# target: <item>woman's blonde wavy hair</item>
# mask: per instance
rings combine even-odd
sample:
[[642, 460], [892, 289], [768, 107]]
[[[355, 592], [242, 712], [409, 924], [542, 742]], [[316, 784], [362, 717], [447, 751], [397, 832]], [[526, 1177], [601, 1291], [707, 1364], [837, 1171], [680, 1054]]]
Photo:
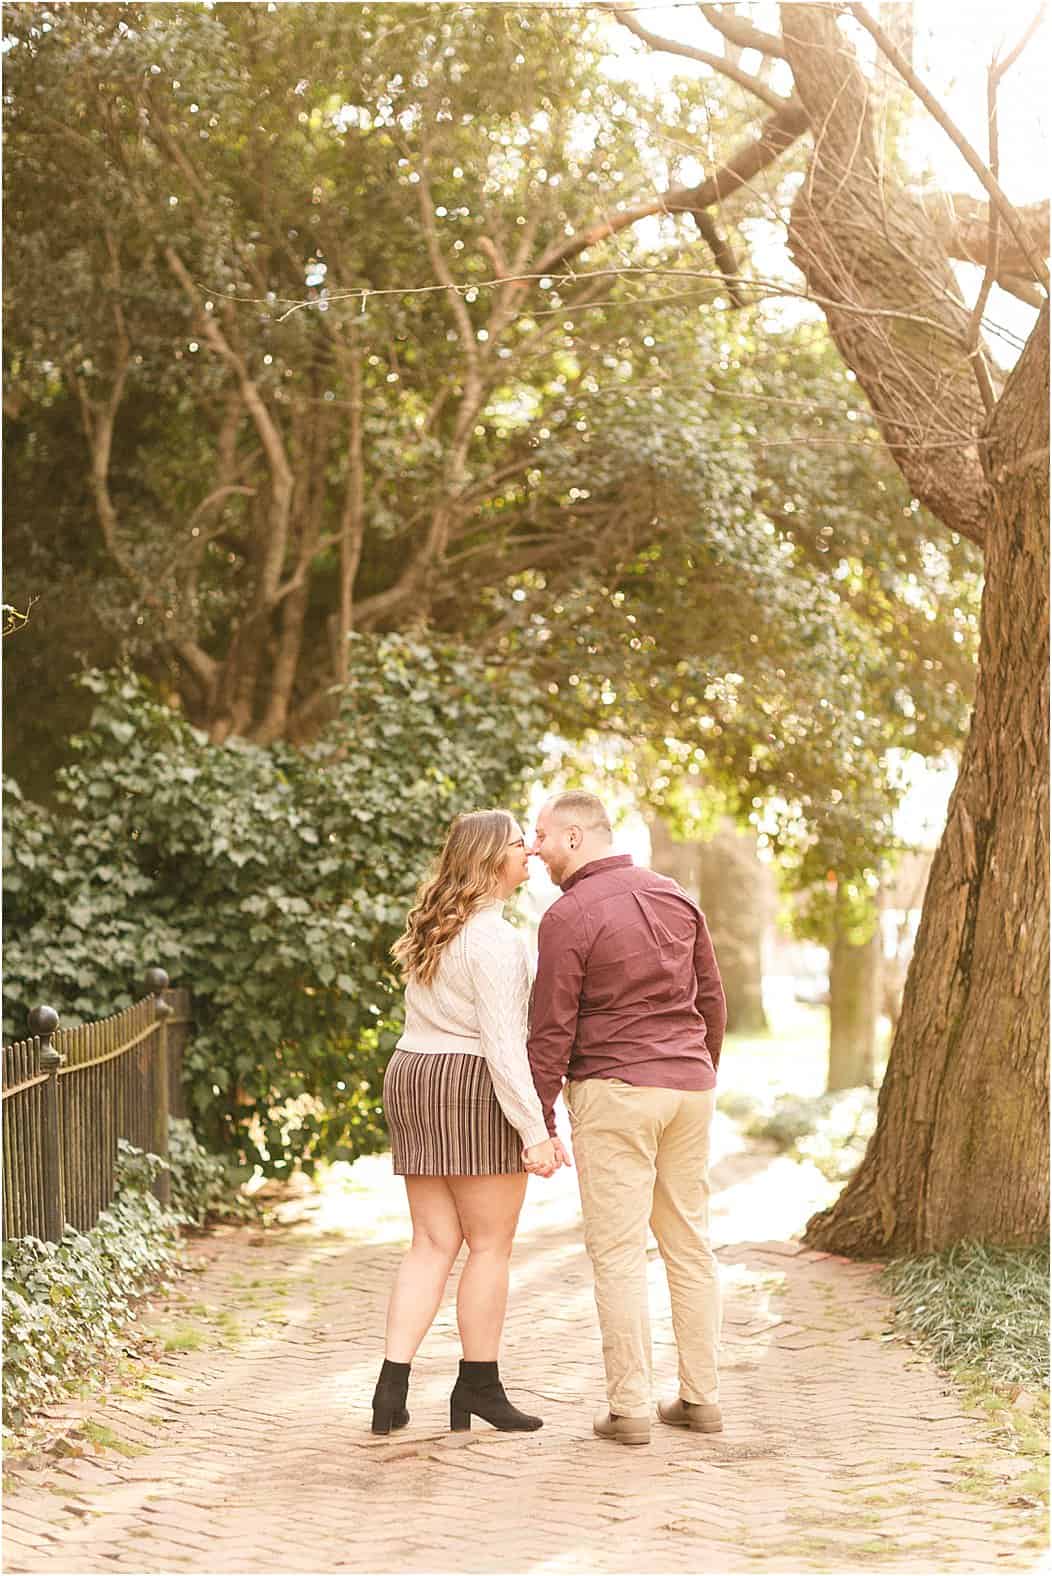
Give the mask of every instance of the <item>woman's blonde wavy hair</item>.
[[403, 934], [392, 948], [392, 954], [400, 966], [404, 977], [428, 986], [434, 978], [442, 950], [457, 935], [473, 912], [494, 897], [498, 878], [509, 844], [515, 839], [516, 825], [510, 813], [499, 809], [469, 812], [459, 815], [451, 825], [434, 872], [420, 885]]

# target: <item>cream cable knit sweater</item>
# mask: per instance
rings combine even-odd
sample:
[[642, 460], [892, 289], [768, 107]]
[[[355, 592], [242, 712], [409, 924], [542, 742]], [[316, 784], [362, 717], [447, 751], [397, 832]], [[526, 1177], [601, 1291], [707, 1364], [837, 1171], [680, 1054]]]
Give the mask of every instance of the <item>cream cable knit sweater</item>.
[[405, 990], [406, 1022], [397, 1049], [421, 1054], [452, 1053], [480, 1055], [486, 1058], [499, 1104], [526, 1147], [543, 1142], [549, 1136], [528, 1063], [526, 1047], [532, 968], [525, 940], [502, 916], [503, 903], [496, 901], [476, 911], [442, 952], [434, 980], [428, 987], [411, 980]]

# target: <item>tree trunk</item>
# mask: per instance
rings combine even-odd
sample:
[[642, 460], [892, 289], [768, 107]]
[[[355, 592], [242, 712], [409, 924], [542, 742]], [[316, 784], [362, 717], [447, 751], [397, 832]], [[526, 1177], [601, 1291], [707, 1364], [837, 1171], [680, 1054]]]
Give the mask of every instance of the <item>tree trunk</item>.
[[877, 1256], [935, 1251], [965, 1237], [1012, 1244], [1047, 1240], [1049, 1220], [1048, 736], [1049, 321], [1047, 304], [992, 416], [986, 439], [994, 509], [989, 523], [977, 703], [944, 835], [935, 859], [879, 1106], [878, 1125], [861, 1167], [832, 1208], [811, 1218], [805, 1239], [811, 1246], [854, 1255]]
[[768, 1031], [762, 993], [762, 940], [773, 911], [771, 876], [757, 858], [754, 838], [742, 832], [726, 818], [712, 839], [706, 843], [675, 841], [659, 819], [651, 824], [652, 868], [677, 880], [703, 907], [712, 938], [727, 999], [727, 1032], [756, 1034]]
[[781, 7], [784, 41], [798, 92], [808, 114], [815, 144], [807, 175], [793, 202], [789, 249], [822, 307], [836, 345], [867, 395], [883, 435], [912, 491], [947, 527], [981, 544], [991, 505], [977, 440], [986, 417], [973, 366], [966, 352], [969, 315], [932, 219], [881, 162], [869, 88], [851, 45], [838, 25], [837, 7], [784, 1]]
[[838, 910], [836, 927], [830, 952], [830, 1030], [827, 1092], [873, 1085], [877, 1021], [879, 1012], [881, 969], [881, 939], [879, 927], [863, 943], [853, 939]]

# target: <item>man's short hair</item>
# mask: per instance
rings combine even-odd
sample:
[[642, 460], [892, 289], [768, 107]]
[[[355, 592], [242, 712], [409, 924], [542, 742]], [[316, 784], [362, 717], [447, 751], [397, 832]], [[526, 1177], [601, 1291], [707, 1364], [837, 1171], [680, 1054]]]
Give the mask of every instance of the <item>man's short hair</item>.
[[596, 795], [584, 791], [573, 790], [556, 794], [549, 802], [549, 809], [563, 820], [573, 822], [585, 829], [600, 830], [612, 835], [610, 819], [602, 802]]

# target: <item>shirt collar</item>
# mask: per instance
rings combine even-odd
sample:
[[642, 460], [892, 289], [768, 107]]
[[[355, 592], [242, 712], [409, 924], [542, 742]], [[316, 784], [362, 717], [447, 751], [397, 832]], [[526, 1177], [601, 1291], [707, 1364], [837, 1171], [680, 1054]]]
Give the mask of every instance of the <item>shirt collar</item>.
[[591, 861], [582, 866], [564, 881], [560, 883], [561, 889], [565, 893], [580, 880], [589, 876], [609, 869], [631, 867], [634, 862], [631, 855], [627, 854], [608, 856], [607, 857]]

